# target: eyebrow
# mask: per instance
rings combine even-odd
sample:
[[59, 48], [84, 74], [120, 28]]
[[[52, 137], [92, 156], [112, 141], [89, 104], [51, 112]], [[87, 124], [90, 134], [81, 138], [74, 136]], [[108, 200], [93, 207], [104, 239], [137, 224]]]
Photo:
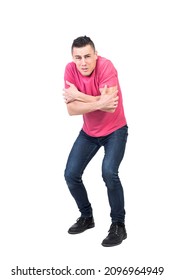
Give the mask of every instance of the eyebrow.
[[[73, 57], [77, 58], [81, 58], [83, 56], [79, 55], [76, 55]], [[84, 57], [89, 56], [91, 56], [91, 54], [85, 54]]]

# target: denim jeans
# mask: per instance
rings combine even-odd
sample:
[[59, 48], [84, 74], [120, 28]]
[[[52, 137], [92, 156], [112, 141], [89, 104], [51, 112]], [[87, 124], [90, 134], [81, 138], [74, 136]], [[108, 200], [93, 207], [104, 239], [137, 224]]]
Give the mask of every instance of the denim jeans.
[[90, 161], [95, 155], [102, 145], [104, 148], [104, 155], [102, 163], [102, 177], [104, 181], [107, 188], [108, 199], [111, 211], [110, 210], [110, 215], [112, 222], [120, 222], [124, 223], [125, 219], [124, 198], [124, 194], [122, 185], [120, 179], [118, 175], [119, 171], [119, 167], [124, 155], [127, 140], [128, 132], [128, 127], [127, 125], [123, 127], [106, 136], [102, 137], [92, 137], [88, 135], [82, 130], [80, 132], [72, 148], [67, 161], [65, 172], [65, 179], [71, 194], [75, 200], [82, 217], [88, 217], [92, 216], [92, 208], [88, 198], [87, 192], [82, 180], [82, 176], [84, 171], [86, 167]]

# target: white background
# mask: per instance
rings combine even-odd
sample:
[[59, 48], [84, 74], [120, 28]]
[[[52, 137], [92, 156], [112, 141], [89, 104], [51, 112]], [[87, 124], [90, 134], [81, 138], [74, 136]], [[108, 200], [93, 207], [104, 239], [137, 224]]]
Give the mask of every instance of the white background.
[[[2, 280], [17, 279], [57, 279], [56, 276], [11, 276], [11, 269], [16, 267], [25, 268], [31, 267], [42, 268], [63, 268], [67, 265], [72, 268], [96, 268], [96, 276], [59, 276], [60, 279], [113, 279], [118, 276], [104, 276], [105, 266], [137, 267], [150, 266], [163, 266], [165, 271], [163, 276], [131, 276], [131, 279], [171, 279], [173, 262], [173, 172], [173, 101], [172, 96], [174, 92], [173, 77], [174, 70], [173, 15], [173, 1], [166, 0], [132, 1], [115, 0], [99, 1], [90, 0], [86, 1], [74, 0], [55, 1], [51, 0], [7, 1], [0, 2], [0, 149], [0, 186], [1, 260], [1, 276]], [[118, 72], [124, 100], [125, 111], [129, 127], [129, 135], [125, 157], [120, 168], [120, 175], [124, 187], [126, 208], [126, 223], [128, 238], [119, 246], [111, 248], [102, 248], [101, 243], [106, 236], [110, 225], [109, 209], [105, 187], [101, 177], [101, 162], [103, 154], [102, 149], [88, 166], [84, 175], [84, 179], [94, 211], [96, 227], [79, 235], [72, 236], [67, 233], [68, 228], [75, 222], [79, 215], [75, 202], [70, 195], [64, 180], [64, 169], [69, 151], [82, 125], [82, 116], [69, 117], [62, 96], [64, 67], [71, 59], [70, 49], [73, 39], [82, 35], [90, 36], [94, 42], [99, 54], [112, 60]], [[119, 279], [126, 279], [126, 276], [119, 276]]]

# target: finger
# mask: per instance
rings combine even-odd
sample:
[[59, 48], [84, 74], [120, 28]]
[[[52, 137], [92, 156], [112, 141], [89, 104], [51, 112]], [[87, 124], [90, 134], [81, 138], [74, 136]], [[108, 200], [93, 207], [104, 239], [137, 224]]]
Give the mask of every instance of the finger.
[[66, 98], [67, 97], [67, 93], [65, 92], [61, 94], [64, 96], [62, 97]]
[[119, 96], [117, 94], [115, 97], [115, 100], [118, 100], [119, 98]]
[[107, 85], [105, 85], [104, 87], [104, 91], [106, 94], [107, 89]]
[[66, 81], [66, 84], [70, 86], [74, 85], [68, 81]]
[[68, 97], [67, 99], [65, 96], [64, 100], [66, 104], [69, 103]]
[[105, 85], [101, 93], [101, 94], [105, 94], [107, 90], [107, 85]]

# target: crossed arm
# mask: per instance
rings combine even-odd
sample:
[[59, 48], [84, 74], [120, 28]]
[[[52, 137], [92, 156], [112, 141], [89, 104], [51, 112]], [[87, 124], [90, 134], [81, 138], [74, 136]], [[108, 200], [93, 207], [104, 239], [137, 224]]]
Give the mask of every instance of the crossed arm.
[[69, 86], [69, 88], [65, 89], [63, 94], [65, 102], [67, 106], [67, 108], [69, 115], [80, 115], [98, 110], [113, 113], [118, 105], [118, 95], [117, 97], [118, 90], [116, 86], [107, 88], [107, 86], [103, 87], [105, 88], [100, 88], [100, 91], [101, 95], [97, 96], [93, 96], [85, 94], [79, 91], [78, 90], [74, 85], [75, 84], [69, 83], [68, 81], [66, 82]]

